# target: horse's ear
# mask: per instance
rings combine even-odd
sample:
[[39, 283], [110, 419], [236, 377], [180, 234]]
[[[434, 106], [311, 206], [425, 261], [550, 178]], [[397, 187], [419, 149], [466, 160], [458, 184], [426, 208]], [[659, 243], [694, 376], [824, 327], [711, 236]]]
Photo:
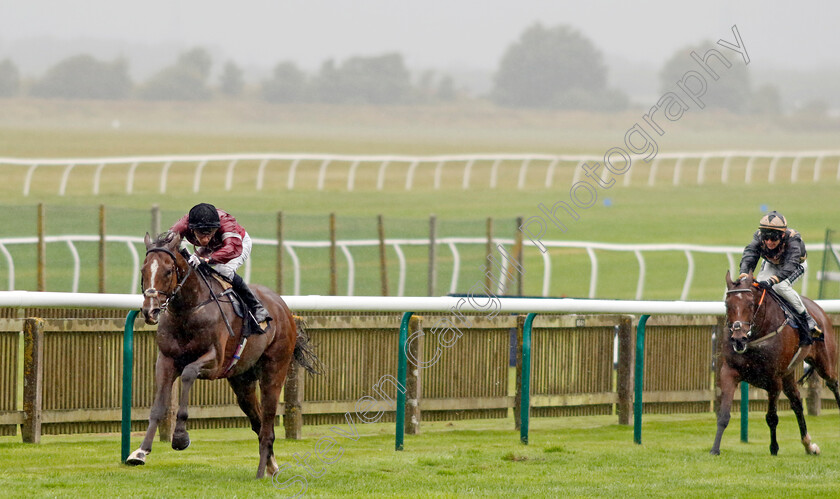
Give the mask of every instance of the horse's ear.
[[167, 243], [170, 248], [176, 249], [180, 246], [181, 240], [180, 234], [173, 232], [169, 232], [167, 237], [168, 239]]
[[734, 286], [734, 282], [732, 281], [730, 272], [728, 269], [725, 276], [727, 288], [731, 288]]
[[149, 233], [147, 231], [144, 238], [144, 244], [145, 244], [147, 251], [151, 246], [151, 237]]

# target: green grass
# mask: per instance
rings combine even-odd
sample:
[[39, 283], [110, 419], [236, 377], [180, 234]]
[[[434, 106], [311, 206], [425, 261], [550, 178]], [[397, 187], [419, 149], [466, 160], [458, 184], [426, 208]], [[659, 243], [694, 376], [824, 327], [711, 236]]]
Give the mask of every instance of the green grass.
[[[633, 426], [618, 426], [614, 416], [532, 419], [529, 446], [522, 445], [512, 419], [424, 423], [420, 436], [406, 435], [404, 452], [394, 452], [393, 424], [356, 425], [361, 437], [356, 441], [336, 436], [337, 447], [332, 449], [333, 464], [311, 464], [316, 478], [294, 467], [294, 454], [316, 453], [316, 441], [332, 434], [327, 426], [306, 427], [303, 441], [278, 440], [275, 444], [279, 464], [289, 463], [278, 484], [300, 473], [307, 481], [306, 497], [458, 497], [469, 496], [516, 497], [770, 497], [836, 497], [840, 468], [834, 466], [840, 453], [837, 414], [832, 406], [821, 416], [808, 418], [809, 432], [822, 449], [822, 457], [807, 456], [803, 450], [792, 413], [783, 411], [779, 425], [779, 456], [769, 455], [769, 433], [760, 413], [750, 417], [750, 444], [739, 442], [738, 418], [734, 418], [723, 440], [721, 457], [708, 455], [715, 429], [715, 415], [644, 416], [642, 445], [633, 444]], [[0, 437], [0, 488], [6, 497], [67, 497], [74, 496], [141, 497], [286, 497], [293, 488], [277, 490], [270, 480], [254, 481], [258, 446], [251, 430], [194, 430], [191, 448], [179, 453], [157, 441], [145, 467], [128, 468], [118, 463], [119, 441], [114, 435], [44, 436], [40, 445], [20, 444], [17, 437]], [[133, 435], [133, 446], [138, 444], [140, 435]]]

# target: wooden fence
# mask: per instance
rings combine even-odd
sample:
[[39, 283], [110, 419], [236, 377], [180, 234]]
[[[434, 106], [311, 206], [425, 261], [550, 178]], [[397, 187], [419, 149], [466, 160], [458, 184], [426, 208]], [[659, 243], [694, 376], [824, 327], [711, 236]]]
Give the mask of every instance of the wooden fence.
[[[123, 311], [107, 311], [108, 317], [90, 317], [104, 314], [73, 310], [23, 309], [0, 319], [0, 435], [16, 435], [20, 426], [24, 441], [38, 441], [40, 434], [119, 432], [121, 416]], [[539, 315], [533, 329], [531, 416], [536, 417], [615, 414], [620, 424], [630, 424], [635, 327], [636, 317], [625, 315]], [[424, 422], [477, 418], [518, 418], [519, 378], [509, 383], [513, 373], [509, 363], [512, 334], [521, 338], [523, 316], [472, 317], [457, 342], [441, 350], [435, 336], [428, 333], [444, 316], [429, 314], [413, 319], [411, 330], [427, 332], [411, 356], [422, 364], [409, 369], [406, 432], [417, 433]], [[325, 369], [324, 376], [311, 376], [296, 372], [288, 382], [278, 415], [286, 415], [286, 438], [301, 438], [300, 422], [306, 425], [342, 423], [345, 413], [356, 411], [356, 402], [365, 395], [384, 401], [385, 409], [380, 421], [394, 421], [399, 314], [363, 313], [348, 315], [314, 312], [304, 317], [309, 334]], [[646, 327], [644, 410], [650, 413], [712, 412], [715, 405], [715, 337], [722, 337], [722, 318], [711, 316], [653, 316]], [[189, 426], [193, 428], [248, 427], [226, 382], [199, 380], [192, 389]], [[144, 431], [153, 399], [155, 349], [154, 329], [137, 320], [135, 328], [132, 431]], [[765, 411], [766, 392], [754, 388], [750, 394], [752, 410]], [[809, 403], [810, 412], [820, 409], [814, 397], [833, 401], [830, 391], [816, 387]], [[161, 427], [162, 437], [168, 436], [169, 425]], [[840, 315], [832, 315], [834, 325], [840, 324]], [[47, 318], [31, 318], [36, 311]]]

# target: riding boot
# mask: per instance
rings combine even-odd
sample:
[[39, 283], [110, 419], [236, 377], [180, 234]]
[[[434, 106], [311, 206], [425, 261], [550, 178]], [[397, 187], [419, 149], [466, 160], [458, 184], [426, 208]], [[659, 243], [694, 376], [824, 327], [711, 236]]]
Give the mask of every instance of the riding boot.
[[266, 332], [268, 328], [268, 322], [272, 320], [267, 311], [255, 295], [250, 288], [238, 274], [234, 274], [232, 282], [234, 290], [245, 303], [258, 326], [259, 332], [262, 333]]
[[823, 333], [819, 326], [807, 310], [800, 314], [800, 318], [803, 323], [807, 324], [809, 332], [811, 338], [818, 340], [823, 339]]

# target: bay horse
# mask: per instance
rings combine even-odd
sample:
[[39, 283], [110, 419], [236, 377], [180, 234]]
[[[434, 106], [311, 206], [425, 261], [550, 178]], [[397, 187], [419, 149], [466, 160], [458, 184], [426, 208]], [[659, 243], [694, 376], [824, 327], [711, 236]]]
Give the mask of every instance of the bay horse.
[[[238, 404], [250, 421], [251, 427], [258, 436], [260, 457], [256, 478], [274, 474], [278, 468], [273, 451], [275, 419], [279, 396], [291, 363], [295, 361], [314, 374], [318, 362], [303, 331], [299, 331], [292, 314], [280, 296], [264, 286], [252, 286], [255, 292], [273, 319], [265, 333], [252, 335], [241, 342], [242, 319], [236, 316], [230, 300], [218, 298], [223, 290], [220, 281], [199, 274], [200, 269], [193, 269], [179, 249], [181, 236], [171, 233], [162, 234], [153, 242], [148, 232], [144, 240], [147, 250], [142, 269], [143, 304], [141, 310], [147, 324], [157, 324], [156, 340], [158, 353], [155, 369], [156, 389], [148, 426], [142, 445], [126, 459], [126, 464], [142, 465], [151, 451], [153, 439], [159, 423], [169, 409], [173, 383], [177, 377], [181, 377], [181, 393], [171, 445], [174, 450], [184, 450], [191, 444], [186, 426], [190, 388], [196, 379], [227, 379], [236, 395]], [[256, 394], [257, 382], [260, 389], [260, 399]]]
[[739, 282], [733, 282], [728, 271], [726, 277], [726, 334], [721, 349], [720, 383], [721, 401], [717, 419], [717, 430], [711, 454], [719, 456], [721, 437], [729, 422], [734, 392], [739, 382], [743, 381], [768, 392], [767, 424], [770, 430], [770, 453], [777, 456], [778, 448], [776, 433], [778, 421], [776, 404], [781, 390], [785, 393], [796, 416], [802, 443], [807, 454], [818, 455], [821, 451], [808, 434], [800, 395], [794, 373], [795, 364], [805, 360], [811, 367], [800, 382], [815, 371], [824, 379], [840, 408], [837, 368], [838, 350], [831, 323], [825, 312], [809, 298], [802, 297], [803, 302], [824, 333], [824, 339], [799, 347], [799, 333], [790, 326], [780, 304], [765, 290], [759, 288], [751, 273]]

